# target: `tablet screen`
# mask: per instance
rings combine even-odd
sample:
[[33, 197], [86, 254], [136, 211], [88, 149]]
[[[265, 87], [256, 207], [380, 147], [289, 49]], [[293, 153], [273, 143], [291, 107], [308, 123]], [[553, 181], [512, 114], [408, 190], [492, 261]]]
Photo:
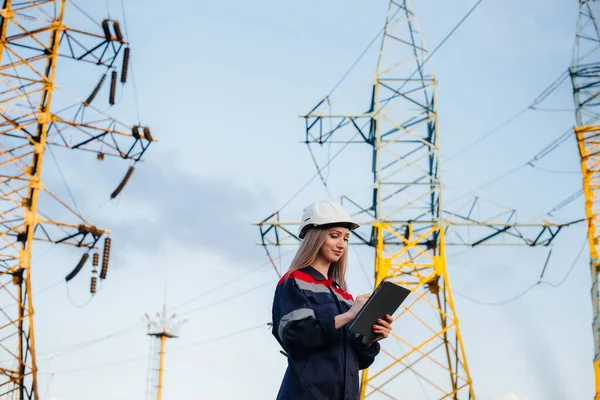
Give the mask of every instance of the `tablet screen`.
[[372, 340], [377, 336], [373, 331], [373, 325], [378, 324], [376, 320], [380, 318], [385, 320], [385, 314], [393, 315], [398, 308], [411, 292], [406, 288], [388, 281], [385, 281], [380, 284], [354, 319], [349, 326], [349, 330], [364, 336]]

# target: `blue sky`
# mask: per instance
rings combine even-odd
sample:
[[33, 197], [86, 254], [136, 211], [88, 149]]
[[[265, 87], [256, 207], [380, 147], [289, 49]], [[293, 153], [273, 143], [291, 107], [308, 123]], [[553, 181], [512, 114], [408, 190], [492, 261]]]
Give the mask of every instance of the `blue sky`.
[[[188, 320], [180, 338], [167, 343], [165, 399], [274, 399], [286, 363], [267, 328], [252, 329], [268, 322], [276, 276], [258, 245], [258, 230], [252, 225], [282, 206], [316, 171], [302, 141], [305, 123], [299, 117], [324, 97], [383, 25], [388, 1], [341, 1], [289, 3], [270, 0], [221, 2], [179, 2], [175, 7], [154, 1], [126, 0], [127, 18], [142, 123], [149, 125], [160, 142], [153, 145], [121, 197], [94, 214], [93, 222], [113, 230], [113, 255], [109, 275], [95, 299], [88, 303], [88, 275], [82, 274], [65, 287], [62, 283], [36, 296], [36, 332], [42, 400], [144, 399], [149, 342], [140, 317], [161, 309], [167, 284], [168, 304]], [[434, 57], [430, 66], [438, 78], [439, 133], [443, 160], [524, 108], [570, 65], [577, 12], [576, 1], [485, 1]], [[477, 397], [488, 400], [591, 398], [593, 385], [590, 287], [587, 246], [567, 280], [559, 287], [539, 286], [517, 301], [501, 306], [485, 307], [457, 294], [456, 303]], [[568, 111], [530, 111], [487, 139], [442, 166], [446, 203], [523, 163], [575, 123], [570, 85], [568, 80], [543, 103], [543, 107]], [[505, 248], [448, 249], [452, 288], [472, 299], [494, 303], [513, 297], [537, 281], [549, 249]], [[476, 193], [519, 212], [520, 221], [533, 221], [582, 187], [578, 173], [550, 173], [527, 167]], [[84, 214], [102, 206], [128, 166], [117, 163], [93, 164], [88, 175], [81, 174], [82, 155], [57, 153], [68, 181]], [[475, 2], [462, 0], [451, 2], [419, 2], [413, 6], [427, 45], [431, 50]], [[364, 94], [374, 73], [378, 45], [367, 53], [338, 91], [332, 111], [343, 112], [346, 105], [369, 104]], [[586, 236], [581, 224], [560, 232], [544, 279], [557, 283], [567, 273]], [[60, 281], [78, 260], [79, 252], [57, 246], [33, 265], [34, 292]], [[357, 189], [349, 164], [364, 161], [351, 152], [332, 163], [330, 179], [334, 197]], [[578, 153], [572, 137], [537, 166], [560, 171], [579, 171]], [[349, 281], [353, 295], [371, 288], [360, 267], [373, 268], [370, 254], [359, 251], [350, 266]], [[328, 195], [316, 180], [282, 211], [291, 219], [298, 219], [304, 205]], [[128, 84], [115, 114], [124, 121], [136, 122], [132, 84]], [[566, 221], [584, 216], [581, 197], [557, 214]], [[44, 174], [59, 194], [65, 195], [52, 160], [47, 159]], [[77, 2], [99, 20], [107, 13], [105, 1]], [[67, 63], [58, 75], [58, 85], [68, 76], [77, 72], [76, 66]], [[108, 1], [112, 16], [120, 19], [120, 1]], [[98, 339], [95, 343], [65, 353], [61, 348]], [[87, 23], [73, 8], [66, 8], [74, 23]], [[422, 393], [398, 393], [399, 397], [421, 399]], [[88, 89], [73, 88], [84, 98]], [[249, 329], [245, 334], [222, 337]], [[86, 87], [94, 86], [95, 74]]]

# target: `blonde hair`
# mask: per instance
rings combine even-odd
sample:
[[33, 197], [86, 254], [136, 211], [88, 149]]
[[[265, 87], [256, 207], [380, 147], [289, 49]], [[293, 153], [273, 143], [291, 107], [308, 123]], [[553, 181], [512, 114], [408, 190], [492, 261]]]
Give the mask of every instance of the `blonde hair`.
[[[309, 266], [313, 264], [322, 246], [325, 242], [329, 233], [332, 228], [315, 227], [308, 230], [296, 254], [291, 263], [288, 271], [294, 271]], [[328, 273], [328, 278], [336, 281], [344, 291], [347, 291], [345, 278], [347, 265], [347, 251], [345, 251], [338, 261], [331, 263]]]

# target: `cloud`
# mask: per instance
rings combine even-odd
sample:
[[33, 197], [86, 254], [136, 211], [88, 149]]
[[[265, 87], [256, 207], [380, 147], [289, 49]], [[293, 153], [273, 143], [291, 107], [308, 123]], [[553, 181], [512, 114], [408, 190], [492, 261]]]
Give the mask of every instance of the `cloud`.
[[258, 228], [250, 225], [261, 216], [263, 200], [268, 194], [241, 187], [228, 180], [207, 178], [179, 170], [171, 166], [146, 163], [137, 167], [130, 181], [126, 186], [113, 212], [104, 216], [103, 221], [98, 221], [100, 226], [106, 226], [110, 228], [116, 243], [126, 243], [127, 248], [145, 252], [163, 251], [167, 248], [182, 246], [215, 251], [225, 257], [245, 260], [262, 254], [256, 243], [259, 239]]

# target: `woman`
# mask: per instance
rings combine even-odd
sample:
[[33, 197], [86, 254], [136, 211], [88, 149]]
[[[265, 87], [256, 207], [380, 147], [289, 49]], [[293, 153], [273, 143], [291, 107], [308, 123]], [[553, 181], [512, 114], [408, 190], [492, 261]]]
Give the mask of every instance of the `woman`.
[[349, 233], [359, 227], [340, 204], [322, 200], [305, 209], [298, 235], [303, 240], [287, 272], [278, 283], [275, 293], [272, 312], [273, 322], [273, 334], [287, 354], [288, 364], [277, 399], [282, 400], [308, 399], [319, 400], [356, 400], [359, 396], [359, 382], [358, 371], [369, 367], [380, 350], [378, 341], [390, 335], [392, 319], [388, 314], [385, 320], [379, 320], [373, 329], [377, 336], [374, 342], [347, 330], [347, 324], [354, 319], [370, 295], [360, 295], [355, 300], [348, 294], [345, 279]]

